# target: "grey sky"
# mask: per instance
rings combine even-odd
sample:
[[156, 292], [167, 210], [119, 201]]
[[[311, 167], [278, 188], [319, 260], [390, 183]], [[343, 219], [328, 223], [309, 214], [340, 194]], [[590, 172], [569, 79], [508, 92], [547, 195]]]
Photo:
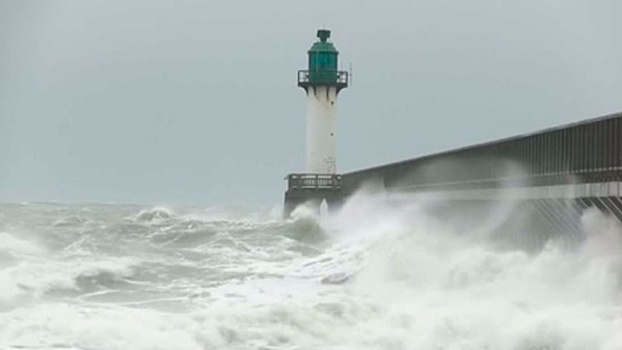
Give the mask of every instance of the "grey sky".
[[283, 175], [304, 169], [305, 93], [296, 87], [295, 73], [306, 66], [306, 53], [319, 26], [331, 29], [345, 67], [354, 64], [353, 85], [339, 95], [338, 169], [343, 172], [622, 110], [622, 48], [620, 44], [622, 0], [483, 0], [309, 1], [275, 0], [254, 1], [70, 0], [0, 0], [0, 201], [48, 200], [218, 204], [280, 203], [284, 188]]

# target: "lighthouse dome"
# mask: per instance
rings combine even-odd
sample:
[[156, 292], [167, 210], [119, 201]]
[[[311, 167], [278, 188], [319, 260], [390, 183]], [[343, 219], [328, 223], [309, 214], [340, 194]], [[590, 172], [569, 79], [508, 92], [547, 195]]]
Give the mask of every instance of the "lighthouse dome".
[[338, 75], [338, 52], [333, 44], [328, 41], [331, 33], [330, 30], [321, 29], [317, 31], [317, 36], [319, 40], [314, 43], [308, 52], [309, 62], [308, 61], [309, 83], [333, 83], [337, 81]]

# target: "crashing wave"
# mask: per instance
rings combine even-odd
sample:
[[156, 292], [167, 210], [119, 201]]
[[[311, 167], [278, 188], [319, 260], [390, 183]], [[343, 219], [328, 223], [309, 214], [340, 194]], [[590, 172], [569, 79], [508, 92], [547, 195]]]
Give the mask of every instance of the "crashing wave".
[[174, 215], [172, 211], [166, 208], [160, 207], [156, 207], [146, 210], [142, 210], [137, 214], [135, 215], [134, 220], [142, 222], [162, 222], [171, 220]]

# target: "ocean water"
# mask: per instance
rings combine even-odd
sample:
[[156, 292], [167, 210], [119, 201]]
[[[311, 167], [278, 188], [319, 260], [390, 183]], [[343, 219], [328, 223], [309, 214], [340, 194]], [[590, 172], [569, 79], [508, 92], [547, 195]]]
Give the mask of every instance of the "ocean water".
[[288, 349], [442, 349], [549, 350], [622, 349], [622, 241], [619, 225], [598, 212], [586, 212], [583, 221], [587, 234], [585, 240], [572, 249], [551, 243], [535, 253], [506, 247], [500, 249], [486, 239], [490, 224], [468, 232], [428, 215], [421, 204], [413, 203], [397, 208], [361, 195], [348, 202], [340, 213], [316, 215], [302, 208], [289, 220], [281, 220], [278, 208], [251, 208], [145, 207], [128, 205], [29, 203], [0, 205], [0, 349]]

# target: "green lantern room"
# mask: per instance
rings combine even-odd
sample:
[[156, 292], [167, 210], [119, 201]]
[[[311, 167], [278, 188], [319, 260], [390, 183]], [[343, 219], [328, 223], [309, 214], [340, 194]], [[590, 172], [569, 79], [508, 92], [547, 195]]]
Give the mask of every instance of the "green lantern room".
[[308, 70], [302, 70], [298, 72], [298, 85], [306, 90], [310, 87], [321, 86], [335, 86], [339, 90], [348, 86], [348, 72], [338, 70], [338, 57], [339, 53], [336, 49], [333, 43], [328, 41], [331, 34], [330, 30], [321, 29], [317, 31], [317, 40], [308, 51]]

